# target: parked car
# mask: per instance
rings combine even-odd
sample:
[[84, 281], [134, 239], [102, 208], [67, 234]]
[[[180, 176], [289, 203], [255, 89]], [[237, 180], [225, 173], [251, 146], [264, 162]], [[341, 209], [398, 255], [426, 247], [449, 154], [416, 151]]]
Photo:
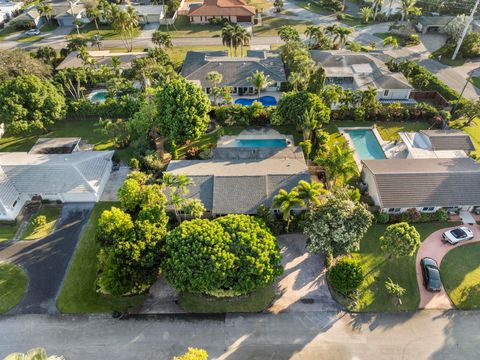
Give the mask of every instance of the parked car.
[[443, 240], [453, 245], [455, 245], [462, 241], [470, 240], [474, 238], [474, 234], [472, 230], [467, 227], [457, 227], [457, 228], [444, 232], [442, 236]]
[[24, 34], [26, 36], [33, 36], [38, 35], [40, 34], [40, 30], [38, 29], [29, 29], [31, 30], [27, 30]]
[[421, 259], [420, 265], [421, 265], [423, 280], [423, 284], [428, 291], [437, 292], [441, 291], [442, 286], [440, 276], [438, 265], [434, 259], [427, 257]]

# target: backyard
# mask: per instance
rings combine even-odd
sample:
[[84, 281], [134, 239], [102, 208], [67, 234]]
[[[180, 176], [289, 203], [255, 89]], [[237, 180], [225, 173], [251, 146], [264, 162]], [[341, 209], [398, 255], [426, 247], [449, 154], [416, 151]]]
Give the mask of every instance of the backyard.
[[450, 123], [450, 127], [457, 128], [468, 133], [470, 136], [477, 150], [476, 151], [476, 155], [480, 157], [480, 118], [478, 117], [468, 126], [464, 126], [464, 121], [460, 120], [455, 121]]
[[[345, 298], [337, 295], [337, 300], [350, 310], [361, 312], [380, 312], [404, 310], [416, 310], [420, 300], [415, 267], [415, 256], [407, 257], [402, 257], [392, 260], [387, 260], [384, 253], [380, 249], [379, 239], [386, 229], [388, 225], [376, 224], [371, 227], [361, 242], [359, 252], [352, 253], [352, 257], [358, 259], [362, 266], [364, 277], [364, 281], [358, 292], [358, 296], [356, 300], [356, 304]], [[430, 223], [419, 223], [413, 224], [421, 236], [422, 241], [434, 231], [457, 224], [442, 222], [432, 222]], [[407, 290], [402, 299], [402, 305], [396, 305], [393, 298], [388, 295], [385, 288], [385, 281], [389, 278]]]
[[95, 205], [89, 220], [85, 228], [72, 260], [57, 301], [57, 306], [60, 312], [65, 313], [93, 313], [117, 311], [124, 311], [131, 307], [139, 304], [144, 300], [144, 296], [123, 297], [109, 296], [99, 294], [96, 290], [96, 282], [98, 266], [97, 257], [100, 247], [95, 238], [98, 218], [103, 211], [118, 204], [114, 202], [100, 202]]
[[480, 308], [480, 243], [467, 244], [452, 250], [446, 255], [441, 264], [441, 275], [443, 284], [450, 298], [457, 308], [462, 309], [472, 309]]

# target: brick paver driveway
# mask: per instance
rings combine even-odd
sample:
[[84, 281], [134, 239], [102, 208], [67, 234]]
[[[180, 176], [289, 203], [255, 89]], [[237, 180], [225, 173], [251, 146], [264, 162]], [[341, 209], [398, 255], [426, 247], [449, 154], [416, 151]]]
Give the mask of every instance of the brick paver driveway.
[[440, 266], [442, 260], [449, 251], [459, 246], [480, 241], [480, 225], [471, 226], [464, 225], [474, 230], [475, 239], [469, 241], [463, 242], [453, 246], [442, 241], [442, 233], [450, 228], [439, 230], [433, 233], [421, 244], [416, 257], [416, 272], [419, 290], [420, 292], [420, 300], [419, 309], [453, 309], [454, 306], [445, 290], [443, 289], [439, 292], [428, 292], [423, 285], [423, 279], [420, 264], [420, 260], [424, 257], [429, 257], [435, 259], [439, 266]]

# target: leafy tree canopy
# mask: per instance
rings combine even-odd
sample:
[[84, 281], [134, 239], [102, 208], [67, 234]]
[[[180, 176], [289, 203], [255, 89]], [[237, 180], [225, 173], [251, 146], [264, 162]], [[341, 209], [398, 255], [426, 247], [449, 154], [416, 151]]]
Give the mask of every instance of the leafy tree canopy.
[[388, 226], [384, 234], [380, 239], [381, 247], [384, 252], [390, 257], [412, 256], [417, 250], [420, 244], [420, 235], [414, 226], [410, 225], [406, 222], [399, 223]]
[[3, 81], [9, 80], [18, 76], [27, 75], [34, 75], [41, 78], [48, 78], [51, 74], [51, 67], [46, 64], [42, 61], [34, 58], [27, 52], [23, 50], [18, 49], [12, 50], [0, 51], [0, 82]]

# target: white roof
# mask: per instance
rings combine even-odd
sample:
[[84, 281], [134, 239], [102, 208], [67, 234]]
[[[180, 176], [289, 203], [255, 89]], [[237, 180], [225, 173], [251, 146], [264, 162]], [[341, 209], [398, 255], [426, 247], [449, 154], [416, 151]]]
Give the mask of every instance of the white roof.
[[430, 141], [428, 137], [422, 133], [418, 132], [401, 132], [398, 134], [407, 147], [409, 154], [409, 158], [420, 159], [441, 159], [464, 158], [468, 157], [467, 153], [462, 150], [434, 150]]
[[69, 154], [31, 154], [23, 152], [5, 153], [0, 153], [0, 200], [7, 209], [13, 207], [13, 203], [21, 193], [34, 194], [51, 194], [88, 192], [96, 194], [99, 189], [102, 178], [111, 165], [110, 161], [113, 155], [113, 151], [80, 151]]

